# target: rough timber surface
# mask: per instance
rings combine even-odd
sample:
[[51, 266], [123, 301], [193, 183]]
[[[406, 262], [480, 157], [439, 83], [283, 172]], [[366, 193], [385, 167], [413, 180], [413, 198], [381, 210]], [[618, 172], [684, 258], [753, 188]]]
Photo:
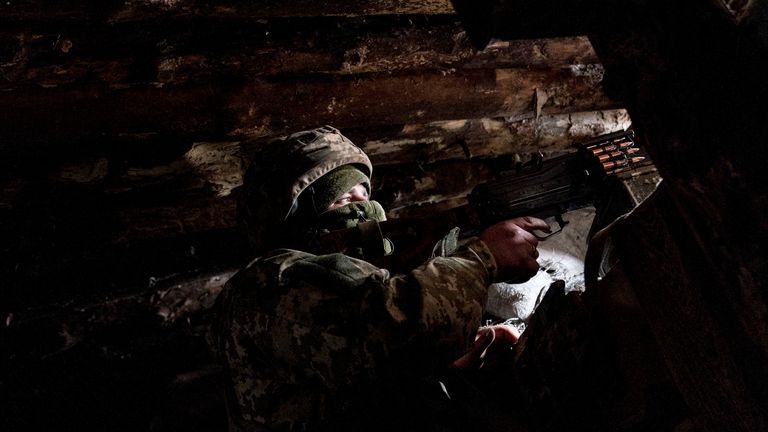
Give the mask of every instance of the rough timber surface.
[[320, 2], [303, 0], [298, 1], [260, 0], [256, 1], [234, 0], [212, 3], [198, 0], [177, 0], [171, 1], [133, 0], [122, 2], [102, 2], [95, 0], [79, 1], [69, 0], [58, 2], [47, 0], [20, 0], [12, 2], [4, 2], [0, 8], [0, 17], [11, 20], [56, 20], [120, 22], [142, 20], [171, 16], [242, 17], [262, 18], [273, 17], [369, 16], [374, 15], [394, 15], [423, 14], [427, 15], [452, 14], [454, 10], [449, 0], [398, 0], [394, 1], [380, 0], [367, 0], [351, 2], [340, 0], [324, 1]]
[[331, 122], [370, 153], [375, 165], [373, 194], [393, 215], [417, 216], [460, 205], [473, 185], [508, 167], [514, 157], [542, 150], [550, 156], [569, 151], [580, 139], [629, 127], [629, 115], [600, 91], [604, 71], [588, 40], [583, 36], [498, 42], [482, 50], [474, 49], [447, 1], [278, 2], [274, 1], [76, 1], [20, 0], [0, 3], [0, 238], [0, 269], [3, 273], [0, 378], [0, 430], [225, 430], [218, 375], [204, 340], [216, 291], [232, 272], [253, 258], [237, 220], [235, 201], [245, 168], [266, 140], [282, 134]]

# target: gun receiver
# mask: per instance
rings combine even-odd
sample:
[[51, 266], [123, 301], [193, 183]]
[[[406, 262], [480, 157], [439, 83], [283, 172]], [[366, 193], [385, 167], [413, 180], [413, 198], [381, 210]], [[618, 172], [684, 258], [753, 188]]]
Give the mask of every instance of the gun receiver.
[[477, 211], [482, 226], [489, 226], [500, 221], [523, 216], [532, 216], [547, 220], [554, 218], [560, 228], [545, 236], [536, 234], [541, 239], [559, 233], [567, 223], [562, 217], [564, 213], [594, 204], [606, 176], [627, 173], [649, 163], [635, 144], [633, 131], [623, 131], [601, 136], [581, 144], [575, 153], [544, 160], [541, 154], [535, 155], [527, 164], [520, 164], [512, 171], [503, 173], [497, 178], [478, 185], [473, 189], [468, 198], [470, 205]]
[[[560, 226], [548, 235], [535, 234], [542, 239], [561, 231], [567, 223], [562, 217], [564, 213], [595, 204], [606, 178], [613, 176], [633, 176], [652, 164], [634, 143], [634, 132], [630, 130], [600, 136], [580, 144], [576, 152], [546, 160], [539, 152], [528, 163], [518, 163], [512, 170], [502, 173], [496, 178], [477, 185], [468, 196], [469, 204], [429, 218], [387, 220], [381, 223], [371, 222], [362, 223], [356, 228], [331, 232], [320, 236], [317, 242], [319, 252], [344, 252], [350, 247], [364, 247], [366, 259], [391, 269], [406, 269], [408, 263], [416, 263], [429, 257], [434, 244], [455, 226], [461, 227], [465, 234], [475, 234], [481, 229], [501, 221], [523, 216], [533, 216], [546, 220], [552, 225], [552, 218]], [[394, 256], [377, 259], [382, 252], [382, 236], [391, 239], [395, 245]]]

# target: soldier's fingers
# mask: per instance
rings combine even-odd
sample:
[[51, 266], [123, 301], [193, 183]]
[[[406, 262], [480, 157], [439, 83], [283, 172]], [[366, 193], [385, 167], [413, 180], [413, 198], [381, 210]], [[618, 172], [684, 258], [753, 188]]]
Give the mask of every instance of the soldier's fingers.
[[540, 231], [550, 232], [551, 228], [547, 222], [539, 218], [529, 216], [525, 216], [516, 219], [518, 225], [522, 228], [527, 231], [542, 230]]
[[488, 328], [481, 328], [477, 331], [473, 347], [461, 357], [452, 363], [453, 367], [461, 369], [473, 367], [477, 367], [481, 361], [481, 358], [488, 347], [494, 341], [494, 332]]
[[519, 235], [521, 239], [522, 240], [534, 246], [535, 247], [538, 245], [539, 241], [537, 237], [534, 234], [527, 230], [523, 229], [519, 229], [516, 234]]
[[497, 343], [502, 343], [506, 344], [510, 346], [514, 345], [518, 340], [520, 336], [519, 331], [514, 327], [509, 325], [499, 324], [490, 327], [494, 333], [494, 341]]

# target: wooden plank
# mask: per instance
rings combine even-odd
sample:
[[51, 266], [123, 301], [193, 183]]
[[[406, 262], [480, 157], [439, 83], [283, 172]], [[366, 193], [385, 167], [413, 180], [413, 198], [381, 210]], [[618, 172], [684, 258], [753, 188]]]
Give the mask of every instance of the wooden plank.
[[567, 70], [542, 70], [500, 69], [496, 70], [465, 70], [452, 72], [397, 75], [373, 75], [282, 81], [259, 79], [244, 85], [227, 85], [169, 89], [147, 86], [113, 89], [96, 86], [74, 89], [28, 89], [23, 92], [6, 92], [0, 95], [0, 129], [12, 142], [40, 140], [63, 140], [84, 136], [111, 136], [134, 133], [177, 134], [198, 139], [213, 136], [259, 137], [328, 124], [343, 128], [358, 125], [386, 125], [481, 117], [527, 118], [534, 114], [533, 95], [543, 93], [548, 96], [539, 113], [547, 114], [615, 108], [618, 104], [605, 97], [600, 88], [600, 78]]
[[233, 197], [219, 197], [211, 195], [195, 199], [188, 197], [180, 202], [162, 204], [149, 207], [138, 206], [126, 208], [113, 208], [116, 233], [109, 241], [116, 244], [128, 244], [140, 240], [179, 238], [192, 234], [234, 228], [238, 226], [236, 203]]
[[352, 2], [341, 0], [324, 1], [320, 3], [306, 0], [286, 2], [277, 0], [262, 0], [255, 2], [243, 0], [231, 0], [225, 3], [218, 2], [214, 5], [200, 0], [179, 1], [170, 5], [157, 3], [151, 0], [140, 0], [115, 10], [110, 18], [110, 22], [115, 22], [145, 19], [153, 15], [179, 15], [212, 16], [226, 18], [246, 17], [253, 18], [284, 17], [364, 16], [387, 15], [428, 15], [453, 14], [454, 10], [449, 0], [399, 0], [395, 1], [381, 0], [367, 0]]
[[[408, 65], [424, 68], [432, 60], [436, 61], [433, 68], [456, 63], [472, 54], [472, 49], [460, 36], [462, 31], [455, 18], [426, 20], [385, 17], [365, 20], [339, 18], [335, 19], [208, 20], [194, 21], [180, 19], [161, 23], [129, 23], [114, 25], [93, 25], [87, 23], [62, 27], [23, 25], [17, 31], [5, 30], [0, 36], [5, 49], [0, 54], [0, 67], [4, 72], [3, 88], [32, 83], [48, 86], [101, 82], [110, 85], [125, 85], [138, 82], [154, 82], [166, 85], [227, 79], [242, 79], [243, 75], [254, 76], [314, 73], [352, 73], [402, 69]], [[393, 65], [380, 64], [388, 59]]]
[[161, 2], [150, 0], [134, 0], [126, 2], [72, 1], [52, 2], [44, 0], [21, 0], [13, 2], [7, 2], [0, 4], [0, 17], [9, 20], [40, 20], [44, 21], [59, 20], [82, 20], [116, 22], [143, 20], [171, 16], [210, 16], [226, 18], [248, 17], [253, 18], [280, 17], [364, 16], [373, 15], [434, 14], [453, 14], [453, 8], [449, 0], [367, 0], [352, 2], [340, 0], [331, 0], [320, 2], [303, 0], [286, 2], [275, 0], [248, 1], [242, 0], [233, 0], [212, 3], [199, 0], [184, 0]]
[[[255, 135], [261, 134], [265, 127], [274, 130], [286, 130], [292, 125], [306, 125], [322, 123], [333, 124], [343, 128], [359, 124], [382, 125], [479, 117], [529, 117], [534, 110], [532, 99], [538, 89], [547, 93], [550, 99], [541, 111], [546, 114], [612, 108], [618, 104], [607, 99], [600, 89], [599, 80], [562, 70], [542, 70], [500, 69], [495, 71], [475, 70], [401, 76], [360, 77], [332, 81], [291, 83], [288, 88], [278, 84], [260, 84], [244, 89], [232, 105], [234, 111], [242, 113], [239, 122], [241, 126], [234, 132]], [[277, 103], [294, 107], [295, 111], [279, 120], [265, 103]]]
[[519, 120], [508, 118], [490, 118], [441, 121], [424, 124], [407, 124], [401, 128], [388, 131], [349, 129], [343, 131], [364, 149], [376, 166], [413, 162], [425, 164], [448, 159], [489, 158], [533, 153], [539, 151], [551, 156], [573, 151], [575, 145], [592, 137], [630, 128], [631, 121], [625, 109], [579, 112], [565, 114], [545, 115]]
[[242, 81], [244, 76], [257, 77], [398, 72], [421, 70], [449, 70], [459, 68], [596, 68], [598, 60], [587, 39], [582, 37], [545, 40], [525, 40], [497, 43], [477, 53], [471, 46], [461, 26], [453, 20], [416, 22], [394, 19], [365, 21], [334, 20], [326, 22], [314, 22], [274, 20], [200, 23], [172, 23], [162, 27], [130, 24], [113, 26], [78, 26], [57, 31], [37, 32], [27, 30], [0, 34], [5, 51], [0, 53], [0, 71], [3, 77], [0, 88], [5, 90], [32, 85], [51, 87], [99, 84], [117, 88], [146, 82], [164, 86], [186, 86], [225, 81]]
[[587, 37], [581, 36], [537, 39], [496, 40], [480, 50], [463, 67], [491, 67], [495, 68], [504, 67], [524, 67], [537, 68], [564, 67], [582, 65], [598, 65], [600, 62]]

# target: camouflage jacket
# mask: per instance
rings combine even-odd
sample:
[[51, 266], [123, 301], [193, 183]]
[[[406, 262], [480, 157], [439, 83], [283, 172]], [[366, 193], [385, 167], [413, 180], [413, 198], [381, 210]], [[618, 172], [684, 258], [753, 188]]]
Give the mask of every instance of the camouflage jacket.
[[255, 260], [229, 280], [220, 298], [220, 316], [214, 331], [218, 350], [230, 381], [227, 398], [231, 430], [263, 430], [264, 424], [271, 430], [341, 430], [342, 418], [354, 430], [356, 403], [366, 397], [366, 405], [376, 404], [374, 396], [387, 394], [382, 389], [428, 375], [459, 357], [471, 346], [482, 317], [487, 288], [495, 278], [496, 264], [486, 244], [473, 237], [448, 256], [436, 256], [407, 274], [394, 275], [365, 261], [339, 254], [317, 255], [281, 248]]

